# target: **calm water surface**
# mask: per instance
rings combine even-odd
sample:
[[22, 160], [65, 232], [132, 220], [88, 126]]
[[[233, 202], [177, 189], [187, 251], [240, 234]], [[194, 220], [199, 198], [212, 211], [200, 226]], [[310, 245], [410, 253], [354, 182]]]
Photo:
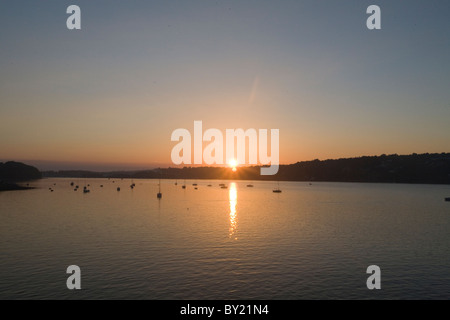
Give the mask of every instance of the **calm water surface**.
[[[45, 179], [32, 183], [38, 189], [0, 193], [0, 299], [104, 299], [309, 299], [402, 298], [423, 299], [450, 298], [450, 204], [443, 199], [450, 196], [450, 186], [380, 184], [283, 182], [281, 195], [272, 193], [275, 182], [254, 182], [254, 188], [245, 187], [250, 182], [210, 181], [187, 181], [187, 190], [181, 189], [182, 181], [162, 180], [163, 199], [157, 200], [158, 180], [135, 180], [136, 188], [130, 190], [131, 180], [84, 179]], [[373, 264], [380, 266], [382, 273], [382, 291], [369, 291], [366, 287], [366, 268]], [[69, 291], [66, 287], [66, 268], [70, 265], [80, 265], [82, 291]], [[82, 194], [84, 184], [90, 184], [91, 194]], [[70, 185], [71, 180], [81, 186], [76, 193]], [[221, 189], [218, 183], [226, 183], [229, 189]], [[192, 183], [198, 183], [198, 190], [194, 190]]]

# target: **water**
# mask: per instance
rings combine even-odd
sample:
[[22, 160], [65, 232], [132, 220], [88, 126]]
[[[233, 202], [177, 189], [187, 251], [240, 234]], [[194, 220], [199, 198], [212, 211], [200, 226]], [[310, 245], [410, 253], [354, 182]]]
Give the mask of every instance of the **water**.
[[[380, 184], [280, 182], [281, 194], [272, 194], [275, 182], [254, 182], [254, 188], [246, 188], [248, 182], [212, 181], [187, 181], [187, 190], [181, 188], [183, 181], [162, 180], [163, 199], [157, 200], [158, 180], [135, 180], [135, 190], [130, 189], [131, 180], [83, 179], [44, 179], [33, 183], [38, 189], [0, 193], [0, 299], [354, 299], [450, 299], [450, 203], [443, 200], [450, 195], [450, 186]], [[66, 267], [77, 264], [81, 269], [81, 291], [71, 291], [66, 288]], [[371, 291], [366, 288], [367, 267], [374, 264], [381, 267], [382, 290]], [[82, 194], [84, 184], [90, 184], [91, 194]], [[71, 180], [81, 186], [76, 193], [70, 185]], [[221, 189], [218, 183], [226, 183], [229, 189]], [[198, 183], [198, 190], [194, 190], [192, 183]]]

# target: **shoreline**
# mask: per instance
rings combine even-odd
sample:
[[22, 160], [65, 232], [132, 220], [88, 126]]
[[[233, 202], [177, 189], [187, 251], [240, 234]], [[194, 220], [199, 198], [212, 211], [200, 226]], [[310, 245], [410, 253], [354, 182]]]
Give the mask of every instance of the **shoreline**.
[[15, 183], [9, 182], [0, 182], [0, 192], [5, 191], [13, 191], [26, 190], [35, 189], [34, 187], [22, 186]]
[[306, 183], [312, 185], [316, 183], [337, 183], [360, 184], [372, 184], [376, 185], [380, 184], [397, 185], [423, 185], [440, 186], [444, 185], [446, 186], [450, 186], [450, 183], [446, 183], [406, 182], [373, 181], [343, 181], [321, 180], [288, 180], [282, 179], [278, 180], [274, 179], [269, 180], [267, 179], [256, 179], [234, 178], [172, 178], [162, 178], [150, 177], [152, 178], [134, 177], [89, 177], [67, 176], [45, 176], [40, 180], [53, 179], [74, 179], [72, 180], [87, 179], [112, 180], [118, 181], [125, 180], [150, 180], [173, 181], [178, 181], [179, 184], [181, 180], [192, 181], [217, 181], [252, 182], [268, 182], [291, 183]]

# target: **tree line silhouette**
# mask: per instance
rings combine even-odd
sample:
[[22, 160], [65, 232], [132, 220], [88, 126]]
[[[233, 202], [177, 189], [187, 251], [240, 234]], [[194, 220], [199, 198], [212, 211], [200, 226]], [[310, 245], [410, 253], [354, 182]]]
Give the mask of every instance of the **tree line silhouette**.
[[435, 184], [450, 184], [450, 153], [427, 154], [396, 155], [366, 156], [354, 158], [304, 161], [288, 165], [281, 165], [277, 174], [272, 176], [260, 176], [260, 166], [246, 167], [239, 167], [237, 171], [233, 173], [229, 167], [204, 167], [162, 168], [140, 171], [93, 172], [87, 171], [50, 171], [44, 172], [44, 176], [49, 177], [123, 178], [130, 178], [137, 179], [141, 178], [182, 179], [223, 179], [246, 180], [311, 181], [350, 182], [416, 183]]

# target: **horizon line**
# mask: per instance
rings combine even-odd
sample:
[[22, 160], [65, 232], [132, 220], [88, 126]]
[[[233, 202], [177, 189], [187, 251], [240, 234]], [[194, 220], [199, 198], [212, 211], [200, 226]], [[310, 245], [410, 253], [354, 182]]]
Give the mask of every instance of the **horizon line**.
[[[7, 162], [11, 161], [16, 162], [20, 162], [38, 167], [39, 171], [43, 172], [56, 171], [75, 171], [98, 172], [128, 172], [149, 171], [157, 169], [172, 169], [195, 168], [225, 168], [230, 167], [226, 164], [216, 165], [207, 165], [201, 164], [197, 165], [193, 164], [188, 164], [178, 165], [161, 163], [147, 164], [119, 163], [84, 162], [79, 162], [46, 160], [0, 159], [0, 162]], [[317, 158], [308, 160], [302, 160], [291, 163], [280, 163], [279, 166], [288, 166], [304, 162], [342, 160], [347, 159], [353, 159], [369, 157], [396, 156], [431, 155], [437, 155], [450, 154], [450, 150], [449, 152], [431, 153], [421, 153], [399, 154], [394, 153], [390, 154], [366, 155], [346, 157], [321, 159]], [[239, 168], [263, 167], [266, 165], [259, 164], [238, 165]], [[43, 168], [51, 165], [63, 167], [70, 165], [74, 167], [58, 168]], [[76, 168], [77, 165], [82, 167]]]

